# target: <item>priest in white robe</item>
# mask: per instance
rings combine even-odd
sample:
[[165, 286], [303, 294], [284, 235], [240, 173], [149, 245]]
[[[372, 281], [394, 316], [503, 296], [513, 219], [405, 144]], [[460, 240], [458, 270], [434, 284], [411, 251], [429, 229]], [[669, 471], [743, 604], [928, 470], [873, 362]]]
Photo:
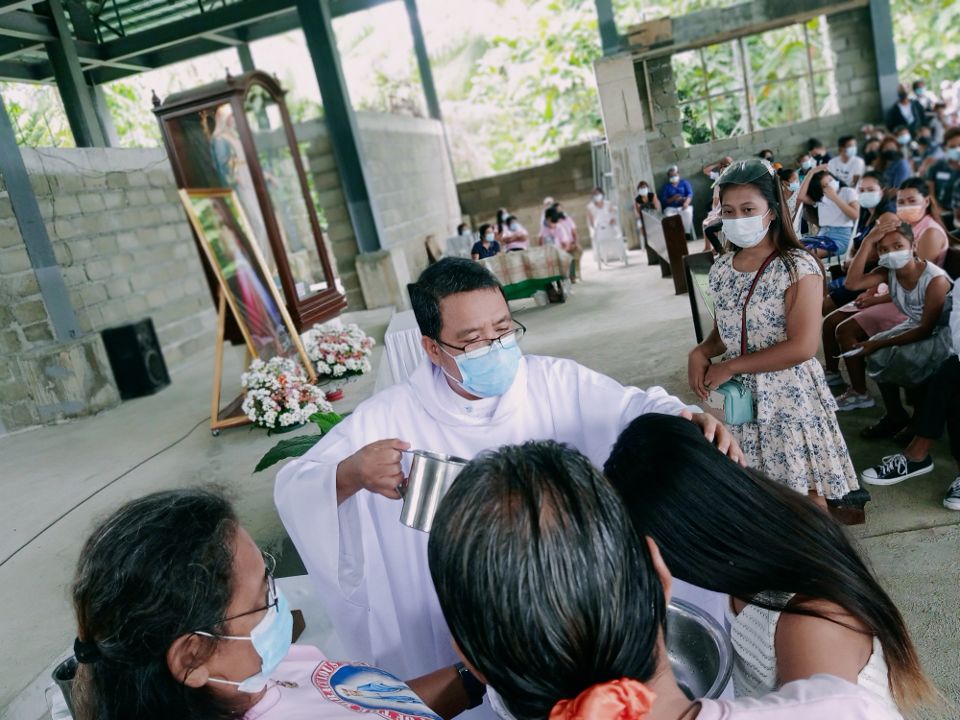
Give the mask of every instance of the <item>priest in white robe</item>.
[[[409, 289], [427, 357], [408, 381], [388, 388], [368, 399], [302, 457], [287, 464], [277, 475], [275, 494], [276, 507], [350, 658], [379, 666], [401, 677], [414, 677], [456, 662], [451, 640], [431, 582], [427, 560], [428, 535], [398, 522], [402, 504], [397, 489], [410, 467], [403, 449], [421, 449], [469, 459], [483, 451], [530, 440], [551, 439], [571, 445], [601, 468], [620, 432], [638, 415], [649, 412], [687, 415], [724, 452], [742, 462], [742, 454], [727, 430], [711, 416], [696, 412], [662, 389], [624, 387], [612, 379], [566, 359], [521, 354], [518, 342], [524, 328], [513, 319], [497, 279], [478, 262], [450, 257], [430, 266]], [[494, 717], [485, 707], [464, 717]]]

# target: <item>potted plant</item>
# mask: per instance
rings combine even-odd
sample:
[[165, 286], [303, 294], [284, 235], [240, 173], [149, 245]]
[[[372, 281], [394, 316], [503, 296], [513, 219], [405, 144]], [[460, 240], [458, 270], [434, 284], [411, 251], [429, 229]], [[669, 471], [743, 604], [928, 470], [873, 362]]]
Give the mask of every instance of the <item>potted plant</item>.
[[303, 425], [315, 414], [329, 413], [333, 410], [322, 389], [309, 383], [303, 367], [294, 360], [283, 357], [274, 357], [267, 361], [255, 359], [240, 379], [245, 392], [242, 410], [255, 425], [266, 428], [272, 433], [288, 431]]
[[375, 341], [355, 324], [341, 326], [330, 323], [315, 325], [304, 333], [302, 338], [305, 351], [315, 367], [319, 382], [327, 389], [326, 399], [331, 402], [341, 399], [343, 395], [342, 385], [372, 370], [370, 358]]

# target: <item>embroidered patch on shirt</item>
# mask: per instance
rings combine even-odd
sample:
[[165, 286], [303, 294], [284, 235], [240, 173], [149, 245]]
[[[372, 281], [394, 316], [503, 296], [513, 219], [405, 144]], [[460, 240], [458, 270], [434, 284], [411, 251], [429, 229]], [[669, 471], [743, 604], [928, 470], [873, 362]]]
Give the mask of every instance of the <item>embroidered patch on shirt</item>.
[[443, 720], [424, 704], [422, 700], [401, 680], [383, 670], [362, 664], [341, 663], [327, 660], [319, 664], [312, 674], [312, 683], [327, 700], [341, 705], [355, 712], [377, 715], [388, 720]]

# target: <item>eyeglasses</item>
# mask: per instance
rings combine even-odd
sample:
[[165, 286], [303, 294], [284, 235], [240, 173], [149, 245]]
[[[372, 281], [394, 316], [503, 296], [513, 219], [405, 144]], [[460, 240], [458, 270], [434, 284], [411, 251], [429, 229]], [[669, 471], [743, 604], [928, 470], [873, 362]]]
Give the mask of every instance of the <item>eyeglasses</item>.
[[[278, 606], [278, 601], [276, 585], [274, 574], [276, 566], [276, 559], [270, 554], [266, 552], [262, 552], [265, 568], [265, 578], [267, 587], [264, 605], [223, 619], [213, 625], [222, 626], [233, 620], [253, 614], [269, 610]], [[197, 634], [205, 635], [215, 637], [221, 637], [219, 634], [207, 632], [193, 631]]]
[[436, 341], [440, 344], [453, 349], [463, 352], [465, 357], [472, 359], [483, 357], [490, 353], [494, 345], [497, 344], [502, 348], [506, 348], [514, 346], [522, 339], [526, 332], [526, 328], [520, 323], [514, 320], [515, 327], [509, 331], [491, 340], [480, 340], [469, 343], [462, 347], [450, 344], [438, 339]]

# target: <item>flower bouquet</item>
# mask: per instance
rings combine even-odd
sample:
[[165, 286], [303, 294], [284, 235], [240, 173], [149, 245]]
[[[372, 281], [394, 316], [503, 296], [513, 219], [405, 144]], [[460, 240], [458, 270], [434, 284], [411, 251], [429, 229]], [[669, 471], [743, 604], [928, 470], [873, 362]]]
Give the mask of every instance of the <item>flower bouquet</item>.
[[315, 414], [331, 413], [333, 409], [326, 399], [323, 389], [309, 383], [305, 371], [299, 363], [285, 357], [274, 357], [266, 362], [256, 358], [241, 377], [241, 383], [246, 392], [241, 409], [254, 424], [272, 431], [281, 431], [294, 428], [304, 424]]
[[373, 370], [370, 358], [375, 341], [355, 324], [341, 326], [329, 323], [315, 325], [304, 333], [302, 337], [304, 347], [307, 355], [314, 364], [320, 382], [330, 388], [326, 399], [333, 401], [340, 399], [343, 393], [341, 387], [352, 378], [365, 374]]

